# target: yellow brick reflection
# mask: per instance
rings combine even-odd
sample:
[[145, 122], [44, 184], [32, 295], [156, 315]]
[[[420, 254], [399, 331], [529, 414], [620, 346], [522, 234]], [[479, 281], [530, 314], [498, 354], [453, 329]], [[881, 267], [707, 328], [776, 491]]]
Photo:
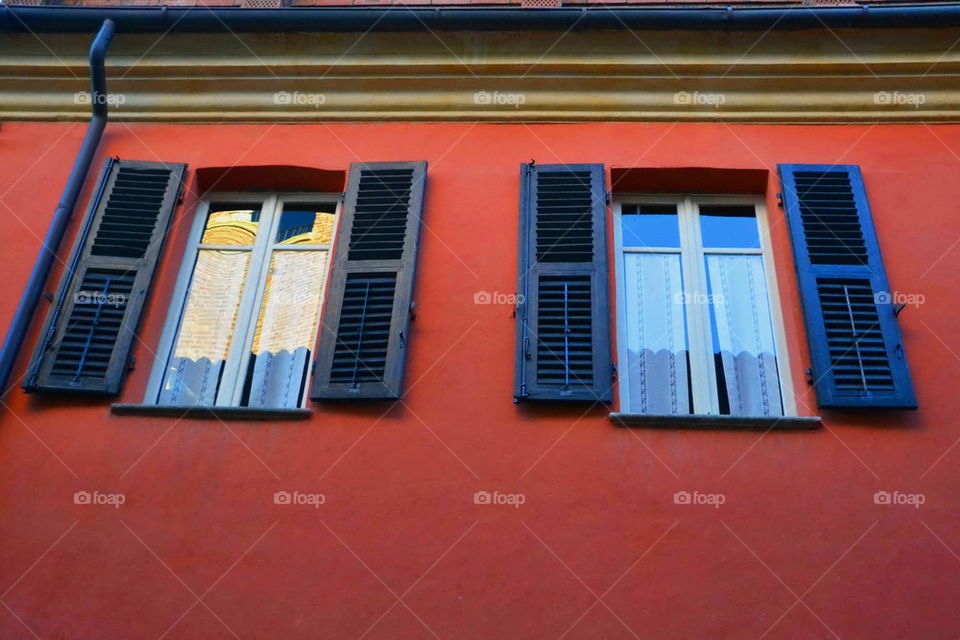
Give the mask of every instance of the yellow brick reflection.
[[212, 361], [225, 360], [236, 323], [237, 313], [249, 262], [250, 253], [246, 251], [225, 251], [201, 250], [198, 256], [191, 283], [189, 296], [177, 341], [174, 356], [195, 360], [206, 358]]
[[254, 219], [255, 210], [235, 210], [233, 211], [218, 211], [210, 213], [201, 242], [207, 244], [236, 245], [253, 245], [259, 222]]
[[328, 251], [276, 251], [273, 256], [252, 348], [254, 355], [264, 352], [277, 353], [283, 350], [292, 351], [302, 346], [312, 350], [323, 299], [328, 257]]

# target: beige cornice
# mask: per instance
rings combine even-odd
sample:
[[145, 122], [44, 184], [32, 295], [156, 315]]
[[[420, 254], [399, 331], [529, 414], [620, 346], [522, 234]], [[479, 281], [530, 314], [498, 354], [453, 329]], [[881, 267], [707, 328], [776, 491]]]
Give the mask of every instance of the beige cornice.
[[[659, 31], [513, 32], [317, 34], [118, 35], [107, 58], [112, 119], [120, 121], [236, 122], [407, 121], [605, 121], [887, 122], [960, 121], [960, 53], [958, 29], [823, 31], [756, 32]], [[0, 42], [0, 120], [82, 120], [88, 118], [86, 52], [90, 37], [71, 35], [7, 35]]]

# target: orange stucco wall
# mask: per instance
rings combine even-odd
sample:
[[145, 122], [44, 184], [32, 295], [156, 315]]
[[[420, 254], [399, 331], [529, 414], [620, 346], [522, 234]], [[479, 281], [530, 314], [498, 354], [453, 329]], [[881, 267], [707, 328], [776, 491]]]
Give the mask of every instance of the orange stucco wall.
[[[758, 638], [925, 638], [960, 635], [960, 512], [960, 467], [958, 302], [960, 126], [767, 126], [688, 124], [491, 125], [487, 124], [228, 125], [214, 126], [111, 124], [98, 154], [189, 163], [188, 190], [172, 229], [121, 401], [140, 402], [195, 208], [194, 171], [200, 167], [283, 164], [342, 170], [352, 161], [428, 160], [429, 170], [405, 396], [399, 405], [323, 404], [308, 422], [251, 423], [112, 416], [107, 401], [28, 397], [13, 389], [0, 416], [0, 611], [1, 638], [181, 638]], [[817, 413], [803, 374], [808, 361], [786, 227], [776, 203], [776, 162], [861, 164], [892, 289], [925, 298], [899, 316], [920, 405], [918, 412], [825, 412], [820, 431], [776, 433], [628, 430], [611, 425], [606, 407], [517, 406], [512, 403], [514, 321], [510, 305], [475, 305], [475, 293], [515, 291], [519, 163], [540, 162], [599, 162], [609, 167], [704, 167], [770, 170], [766, 194], [793, 376], [802, 415]], [[4, 123], [0, 133], [3, 277], [0, 281], [0, 328], [8, 325], [84, 132], [83, 124]], [[522, 506], [475, 505], [472, 496], [479, 490], [524, 494]], [[275, 505], [272, 494], [282, 491], [325, 494], [323, 506]], [[673, 504], [678, 490], [724, 494], [721, 507]], [[873, 504], [877, 490], [924, 494], [923, 506]], [[124, 494], [123, 506], [73, 504], [75, 491]], [[14, 377], [19, 378], [36, 337], [39, 315]]]

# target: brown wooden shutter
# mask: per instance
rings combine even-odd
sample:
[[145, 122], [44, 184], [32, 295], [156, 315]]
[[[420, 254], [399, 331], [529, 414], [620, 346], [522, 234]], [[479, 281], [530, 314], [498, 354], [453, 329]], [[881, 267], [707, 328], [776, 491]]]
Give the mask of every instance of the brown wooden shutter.
[[179, 195], [186, 165], [107, 159], [58, 290], [55, 306], [50, 311], [31, 361], [24, 387], [26, 391], [58, 391], [110, 395], [118, 394], [129, 367], [129, 355], [155, 269]]
[[592, 402], [609, 402], [612, 395], [612, 369], [610, 353], [608, 277], [606, 243], [606, 196], [603, 165], [521, 165], [519, 289], [516, 342], [515, 400], [558, 400]]
[[336, 244], [329, 291], [321, 329], [311, 397], [315, 399], [398, 399], [402, 392], [412, 293], [422, 212], [427, 162], [384, 162], [380, 163], [358, 163], [351, 166]]

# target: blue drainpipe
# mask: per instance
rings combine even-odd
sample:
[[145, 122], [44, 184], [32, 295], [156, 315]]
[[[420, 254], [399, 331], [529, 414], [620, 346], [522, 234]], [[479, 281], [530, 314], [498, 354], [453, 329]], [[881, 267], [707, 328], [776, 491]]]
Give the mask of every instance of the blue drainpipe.
[[0, 351], [0, 399], [6, 396], [10, 376], [31, 321], [40, 300], [54, 260], [108, 120], [105, 63], [105, 57], [115, 32], [114, 21], [105, 18], [91, 46], [89, 56], [92, 115], [86, 133], [65, 188], [17, 309]]

